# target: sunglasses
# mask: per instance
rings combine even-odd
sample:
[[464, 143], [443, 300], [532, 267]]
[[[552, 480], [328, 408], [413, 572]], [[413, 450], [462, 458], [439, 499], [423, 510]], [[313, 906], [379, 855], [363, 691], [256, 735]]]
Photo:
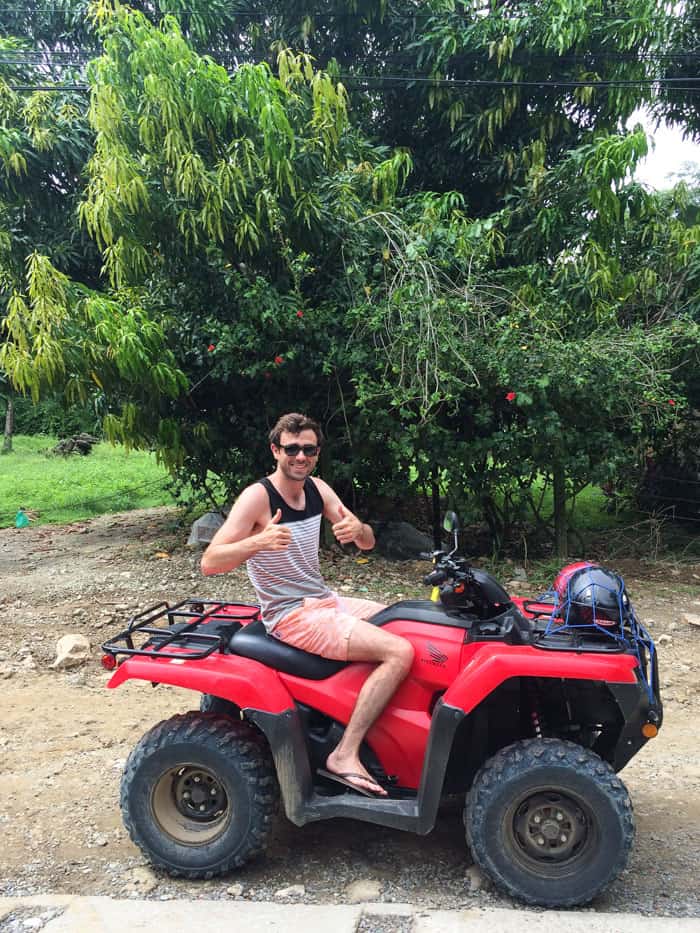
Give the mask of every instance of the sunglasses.
[[302, 451], [305, 457], [316, 457], [321, 449], [319, 445], [306, 444], [302, 445], [294, 443], [293, 444], [281, 445], [279, 449], [283, 450], [286, 455], [293, 458], [297, 456]]

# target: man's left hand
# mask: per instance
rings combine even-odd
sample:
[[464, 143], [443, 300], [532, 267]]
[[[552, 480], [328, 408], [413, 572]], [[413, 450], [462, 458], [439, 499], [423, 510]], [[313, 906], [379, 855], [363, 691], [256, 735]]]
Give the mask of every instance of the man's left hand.
[[347, 511], [341, 504], [339, 510], [340, 519], [333, 524], [332, 529], [335, 536], [339, 543], [344, 545], [352, 543], [361, 535], [363, 527], [363, 523], [353, 514]]

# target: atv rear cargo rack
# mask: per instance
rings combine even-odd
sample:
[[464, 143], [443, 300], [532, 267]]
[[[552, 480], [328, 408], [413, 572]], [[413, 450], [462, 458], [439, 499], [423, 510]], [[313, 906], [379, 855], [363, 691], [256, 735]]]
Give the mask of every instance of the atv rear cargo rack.
[[620, 639], [614, 639], [609, 635], [600, 633], [587, 629], [580, 631], [562, 628], [558, 630], [534, 630], [532, 638], [533, 647], [553, 651], [573, 651], [579, 653], [593, 653], [612, 654], [625, 653], [632, 650], [632, 646]]
[[116, 660], [119, 655], [197, 660], [207, 657], [216, 651], [226, 652], [232, 636], [244, 625], [260, 618], [260, 608], [255, 605], [202, 599], [191, 597], [171, 606], [166, 602], [159, 603], [131, 617], [127, 628], [102, 645], [102, 650]]
[[603, 625], [599, 623], [585, 624], [568, 623], [562, 613], [562, 608], [548, 593], [534, 600], [522, 600], [523, 609], [532, 617], [532, 644], [538, 648], [554, 651], [575, 651], [581, 653], [626, 653], [630, 651], [636, 652], [637, 633], [625, 629], [618, 623]]

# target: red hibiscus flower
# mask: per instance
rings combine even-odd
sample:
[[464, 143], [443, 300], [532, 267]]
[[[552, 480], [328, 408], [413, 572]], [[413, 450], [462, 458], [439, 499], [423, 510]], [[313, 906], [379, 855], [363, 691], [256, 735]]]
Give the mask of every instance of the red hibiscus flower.
[[297, 318], [303, 318], [304, 314], [303, 310], [297, 310], [296, 314]]
[[212, 352], [215, 350], [216, 346], [216, 345], [212, 343], [210, 344], [209, 344], [207, 348], [208, 352]]
[[280, 355], [276, 355], [278, 356], [275, 356], [274, 361], [275, 365], [281, 365], [284, 361], [284, 357]]
[[668, 403], [670, 406], [674, 406], [676, 405], [676, 401], [674, 399], [670, 399], [669, 398]]
[[517, 398], [517, 394], [513, 391], [509, 391], [505, 396], [506, 400], [510, 402], [512, 402]]

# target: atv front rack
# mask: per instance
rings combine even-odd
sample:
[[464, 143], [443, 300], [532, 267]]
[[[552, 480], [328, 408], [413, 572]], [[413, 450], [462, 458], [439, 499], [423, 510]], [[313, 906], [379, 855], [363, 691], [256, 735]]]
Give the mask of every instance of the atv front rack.
[[260, 618], [259, 606], [247, 604], [189, 598], [171, 606], [166, 602], [157, 604], [131, 617], [127, 628], [102, 645], [102, 650], [116, 661], [118, 656], [135, 656], [195, 660], [205, 658], [217, 651], [226, 652], [232, 636], [243, 626]]

